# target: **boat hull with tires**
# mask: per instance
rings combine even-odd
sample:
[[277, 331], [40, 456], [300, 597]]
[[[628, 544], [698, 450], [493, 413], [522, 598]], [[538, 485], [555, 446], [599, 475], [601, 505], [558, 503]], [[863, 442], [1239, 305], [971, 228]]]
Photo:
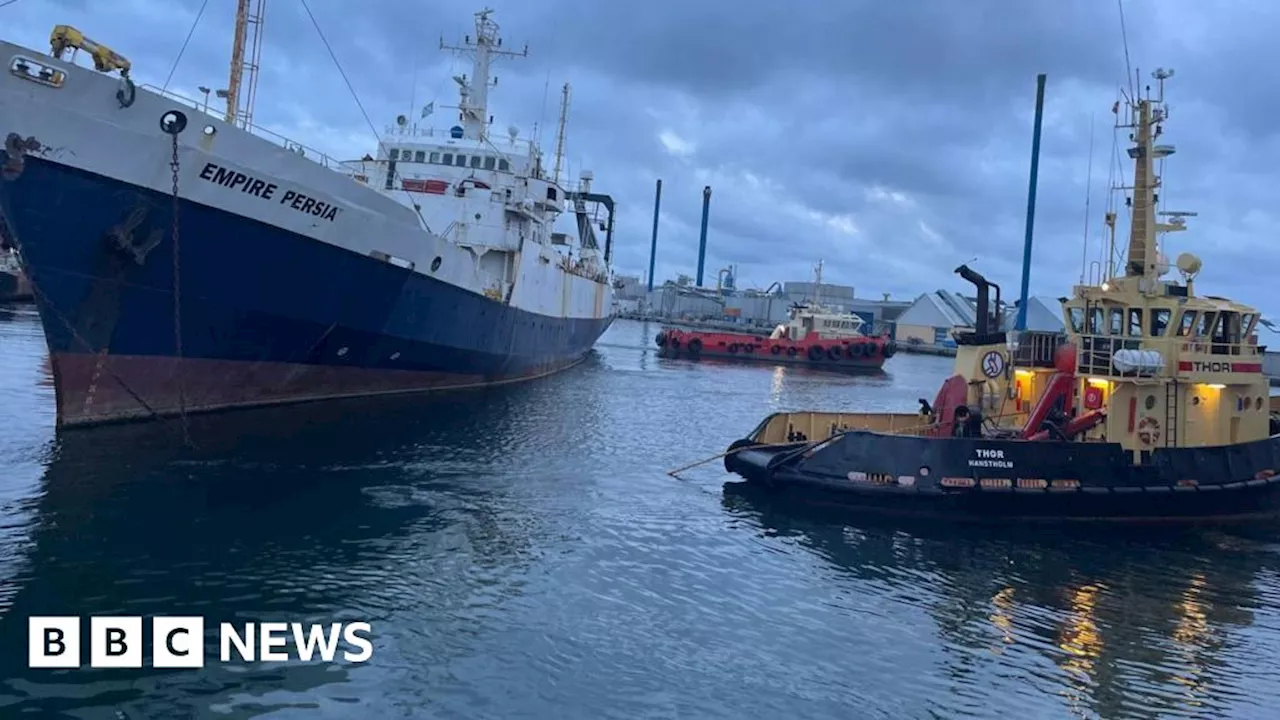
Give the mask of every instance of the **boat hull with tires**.
[[738, 333], [694, 331], [668, 328], [659, 332], [654, 340], [662, 357], [691, 359], [712, 358], [760, 362], [801, 364], [834, 369], [867, 370], [880, 370], [886, 361], [898, 352], [896, 344], [886, 336], [873, 337], [863, 336], [832, 339], [817, 338], [801, 341]]

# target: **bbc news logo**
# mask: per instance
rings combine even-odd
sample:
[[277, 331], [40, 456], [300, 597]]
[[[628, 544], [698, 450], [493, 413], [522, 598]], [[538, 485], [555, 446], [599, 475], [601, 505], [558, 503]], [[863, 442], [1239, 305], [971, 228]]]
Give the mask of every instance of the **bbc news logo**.
[[[235, 656], [246, 662], [285, 662], [296, 659], [309, 662], [314, 656], [331, 663], [340, 655], [346, 662], [363, 663], [372, 658], [371, 626], [366, 622], [314, 624], [275, 622], [247, 623], [239, 627], [225, 622], [219, 624], [218, 660], [223, 663], [232, 662]], [[82, 638], [82, 619], [77, 616], [34, 616], [29, 618], [29, 668], [77, 668], [82, 666], [82, 651], [87, 645], [90, 668], [143, 668], [143, 618], [139, 616], [89, 617], [89, 636]], [[199, 668], [204, 666], [207, 654], [204, 617], [195, 616], [151, 618], [151, 666], [158, 668]]]

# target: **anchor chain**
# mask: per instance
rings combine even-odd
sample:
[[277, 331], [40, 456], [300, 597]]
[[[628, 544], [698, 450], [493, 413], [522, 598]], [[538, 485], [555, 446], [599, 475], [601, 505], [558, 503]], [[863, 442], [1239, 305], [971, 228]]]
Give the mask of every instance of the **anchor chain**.
[[172, 173], [172, 220], [173, 294], [174, 298], [173, 307], [176, 360], [176, 374], [178, 382], [179, 411], [184, 443], [189, 447], [193, 447], [189, 429], [189, 425], [186, 408], [181, 319], [180, 250], [179, 210], [180, 206], [179, 185], [180, 168], [178, 134], [171, 133], [172, 155], [170, 164]]

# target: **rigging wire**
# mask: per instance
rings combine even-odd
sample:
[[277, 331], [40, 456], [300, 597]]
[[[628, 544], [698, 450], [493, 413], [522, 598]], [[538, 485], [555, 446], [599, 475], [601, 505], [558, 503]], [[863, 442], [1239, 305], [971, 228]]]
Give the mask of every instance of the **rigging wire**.
[[1136, 90], [1134, 87], [1135, 77], [1133, 73], [1130, 61], [1129, 49], [1123, 11], [1123, 0], [1117, 0], [1117, 4], [1119, 12], [1120, 25], [1126, 68], [1126, 76], [1130, 91], [1130, 96], [1136, 98]]
[[[185, 52], [197, 26], [200, 21], [209, 1], [204, 0], [200, 7], [176, 58], [173, 63], [163, 86], [162, 87], [162, 92], [166, 90], [182, 57]], [[16, 0], [10, 0], [10, 2], [16, 2]]]
[[1089, 230], [1088, 230], [1091, 193], [1092, 164], [1094, 152], [1094, 134], [1095, 116], [1091, 112], [1090, 121], [1090, 134], [1086, 181], [1086, 199], [1084, 213], [1084, 235], [1082, 245], [1082, 262], [1080, 280], [1080, 284], [1084, 284], [1087, 260]]
[[[321, 40], [348, 88], [358, 108], [374, 136], [375, 142], [381, 144], [381, 138], [359, 98], [354, 88], [310, 8], [307, 0], [300, 0], [301, 5], [311, 21]], [[401, 190], [409, 200], [410, 206], [415, 212], [424, 228], [429, 232], [433, 232], [423, 216], [420, 207], [411, 194], [401, 186]], [[395, 177], [400, 177], [400, 173], [396, 170]]]
[[5, 0], [0, 3], [0, 9], [14, 4], [19, 0]]

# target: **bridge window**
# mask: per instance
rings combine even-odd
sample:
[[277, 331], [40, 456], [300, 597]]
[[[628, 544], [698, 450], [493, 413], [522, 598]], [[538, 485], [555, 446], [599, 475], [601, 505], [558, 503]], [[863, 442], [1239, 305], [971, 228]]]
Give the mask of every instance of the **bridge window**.
[[460, 167], [466, 167], [466, 155], [459, 154], [455, 156], [455, 166]]
[[452, 153], [445, 153], [443, 156], [442, 164], [447, 165], [452, 165], [453, 161], [453, 157]]
[[1152, 337], [1163, 337], [1171, 319], [1172, 311], [1166, 308], [1151, 309], [1151, 323], [1150, 332]]
[[1200, 320], [1196, 325], [1195, 335], [1201, 337], [1206, 337], [1210, 336], [1216, 323], [1217, 315], [1215, 312], [1206, 311], [1201, 315]]
[[1194, 324], [1197, 316], [1197, 312], [1193, 310], [1187, 310], [1182, 313], [1181, 318], [1177, 332], [1177, 336], [1185, 337], [1191, 335]]
[[394, 161], [399, 159], [399, 149], [393, 148], [389, 150], [388, 156], [389, 160]]
[[429, 153], [429, 162], [437, 165], [440, 161], [440, 154], [437, 150]]
[[1137, 308], [1130, 308], [1128, 311], [1128, 335], [1131, 337], [1140, 337], [1143, 335], [1142, 320], [1142, 310]]
[[1104, 325], [1103, 308], [1095, 306], [1090, 309], [1088, 316], [1088, 329], [1087, 334], [1096, 335], [1100, 335], [1104, 333]]
[[1252, 334], [1254, 327], [1254, 315], [1251, 313], [1244, 313], [1241, 317], [1241, 340], [1249, 338]]
[[1070, 324], [1072, 331], [1080, 334], [1083, 330], [1083, 324], [1084, 312], [1082, 308], [1078, 307], [1071, 307], [1068, 311]]
[[1124, 316], [1123, 309], [1117, 308], [1112, 308], [1109, 312], [1109, 330], [1110, 334], [1119, 336], [1123, 334], [1123, 318]]
[[419, 151], [421, 150], [415, 152], [415, 162], [420, 163], [425, 162], [426, 156], [425, 151]]
[[482, 167], [483, 157], [478, 155], [473, 155], [470, 159], [470, 164], [471, 168], [478, 169]]
[[509, 162], [505, 159], [500, 159], [498, 162], [498, 167], [499, 171], [506, 172], [510, 172], [510, 167]]
[[494, 170], [496, 165], [496, 159], [492, 156], [486, 156], [484, 168], [487, 170]]

